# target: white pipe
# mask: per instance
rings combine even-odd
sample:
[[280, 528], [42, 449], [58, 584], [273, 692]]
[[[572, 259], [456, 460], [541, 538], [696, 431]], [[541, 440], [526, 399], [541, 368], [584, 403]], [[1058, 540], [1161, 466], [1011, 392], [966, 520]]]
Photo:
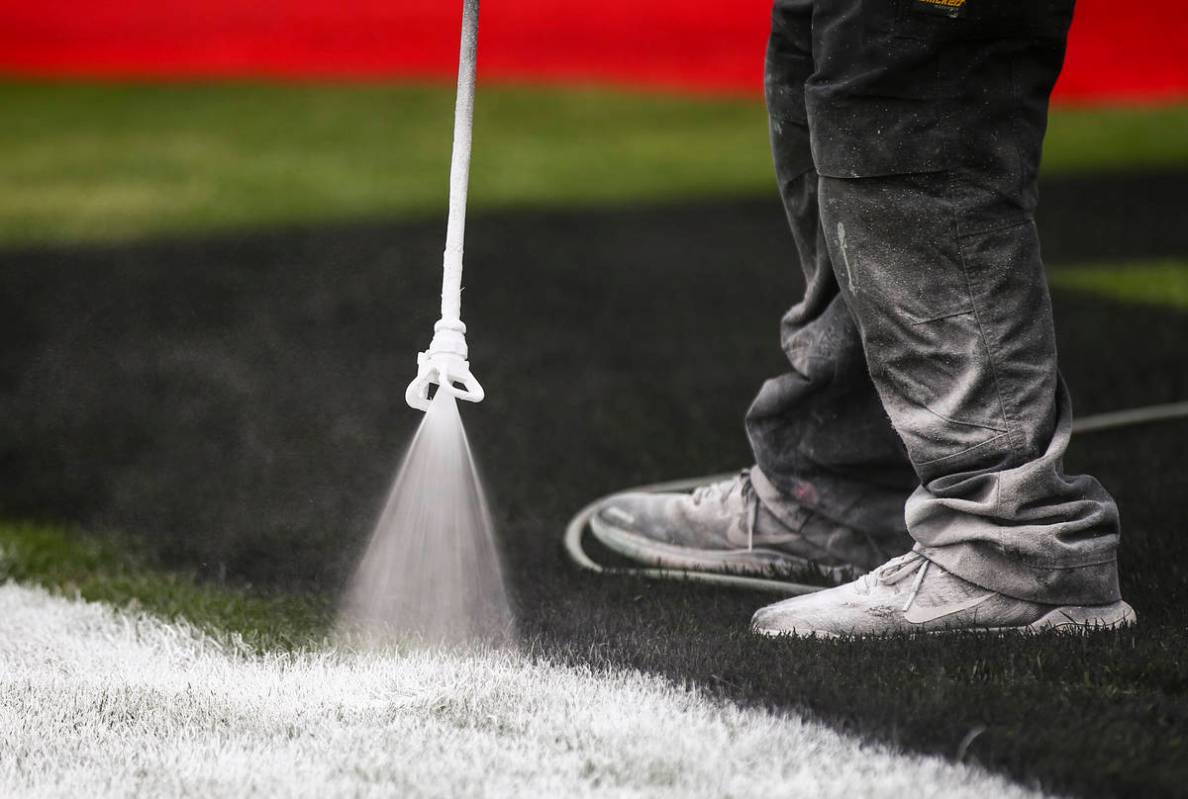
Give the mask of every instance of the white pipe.
[[446, 244], [444, 252], [440, 318], [434, 327], [434, 336], [427, 351], [418, 354], [418, 373], [406, 390], [406, 402], [415, 409], [428, 410], [430, 389], [433, 384], [461, 399], [479, 403], [485, 396], [482, 387], [470, 371], [465, 336], [466, 328], [460, 319], [463, 254], [474, 108], [479, 0], [464, 0], [450, 177], [450, 189]]
[[443, 277], [441, 301], [441, 320], [460, 321], [461, 283], [469, 172], [470, 168], [476, 72], [479, 0], [464, 0], [451, 167], [449, 206], [446, 242], [443, 260]]

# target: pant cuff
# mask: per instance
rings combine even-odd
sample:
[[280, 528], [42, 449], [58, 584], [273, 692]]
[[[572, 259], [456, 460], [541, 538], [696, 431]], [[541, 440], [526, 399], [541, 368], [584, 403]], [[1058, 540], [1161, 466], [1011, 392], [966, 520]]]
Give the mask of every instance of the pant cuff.
[[769, 480], [758, 465], [751, 467], [749, 472], [752, 485], [758, 498], [766, 510], [786, 526], [794, 529], [798, 527], [800, 519], [798, 513], [802, 503], [791, 501]]
[[1051, 605], [1101, 605], [1115, 602], [1121, 599], [1116, 559], [1068, 567], [1034, 566], [1007, 556], [995, 545], [977, 541], [941, 547], [927, 547], [918, 543], [914, 550], [946, 570], [980, 587], [1018, 599]]

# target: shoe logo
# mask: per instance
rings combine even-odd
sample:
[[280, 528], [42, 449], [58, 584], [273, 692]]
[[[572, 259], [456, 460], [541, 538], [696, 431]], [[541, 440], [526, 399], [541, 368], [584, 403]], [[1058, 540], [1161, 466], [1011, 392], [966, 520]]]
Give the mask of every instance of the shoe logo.
[[981, 596], [976, 596], [957, 603], [924, 608], [914, 605], [904, 612], [904, 619], [908, 622], [914, 624], [924, 624], [975, 607], [996, 595], [992, 591]]

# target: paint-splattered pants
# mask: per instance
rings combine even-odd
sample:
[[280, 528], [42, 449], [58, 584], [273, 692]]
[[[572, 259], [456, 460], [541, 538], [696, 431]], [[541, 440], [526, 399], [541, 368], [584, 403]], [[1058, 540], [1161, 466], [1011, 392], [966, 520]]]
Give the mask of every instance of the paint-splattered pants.
[[938, 564], [975, 583], [1012, 596], [1050, 603], [1105, 603], [1119, 598], [1115, 557], [1120, 527], [1115, 502], [1094, 478], [1064, 474], [1061, 459], [1070, 437], [1071, 409], [1057, 366], [1052, 315], [1033, 215], [1038, 167], [1050, 92], [1061, 67], [1073, 0], [776, 0], [767, 62], [766, 91], [777, 177], [807, 284], [804, 297], [782, 320], [781, 337], [792, 371], [764, 383], [747, 416], [747, 428], [758, 466], [770, 483], [763, 501], [775, 505], [791, 499], [879, 537], [892, 550], [914, 546]]

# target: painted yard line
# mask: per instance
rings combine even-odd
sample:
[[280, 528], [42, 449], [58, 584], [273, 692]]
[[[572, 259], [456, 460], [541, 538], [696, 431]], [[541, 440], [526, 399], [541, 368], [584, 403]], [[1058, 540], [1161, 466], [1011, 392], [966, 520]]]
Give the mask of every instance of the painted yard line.
[[847, 737], [799, 717], [738, 708], [635, 672], [600, 672], [535, 662], [514, 653], [467, 655], [415, 652], [393, 655], [334, 652], [257, 656], [223, 647], [190, 627], [10, 583], [0, 588], [0, 794], [8, 796], [242, 795], [333, 796], [621, 796], [805, 795], [818, 796], [1033, 796], [1037, 794], [979, 769], [932, 757], [906, 756]]

